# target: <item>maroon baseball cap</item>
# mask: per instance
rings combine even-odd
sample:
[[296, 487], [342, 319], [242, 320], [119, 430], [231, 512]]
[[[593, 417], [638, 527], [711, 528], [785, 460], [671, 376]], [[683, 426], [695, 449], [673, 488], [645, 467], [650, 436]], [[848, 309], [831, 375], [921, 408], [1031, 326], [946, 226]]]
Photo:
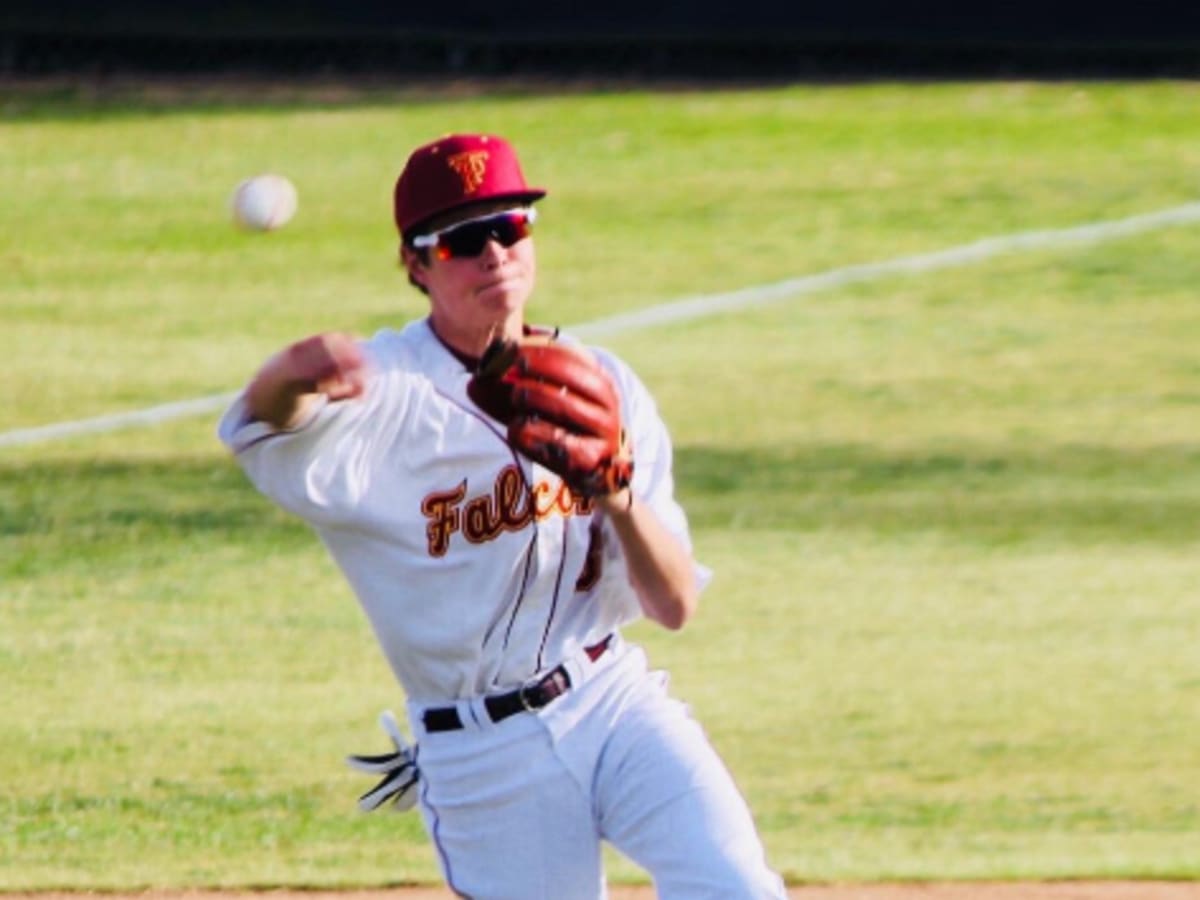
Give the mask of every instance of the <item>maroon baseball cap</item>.
[[484, 201], [511, 199], [518, 203], [530, 203], [545, 196], [546, 190], [527, 186], [514, 149], [505, 139], [494, 135], [452, 134], [413, 150], [396, 183], [394, 191], [394, 219], [403, 236], [430, 218], [453, 209]]

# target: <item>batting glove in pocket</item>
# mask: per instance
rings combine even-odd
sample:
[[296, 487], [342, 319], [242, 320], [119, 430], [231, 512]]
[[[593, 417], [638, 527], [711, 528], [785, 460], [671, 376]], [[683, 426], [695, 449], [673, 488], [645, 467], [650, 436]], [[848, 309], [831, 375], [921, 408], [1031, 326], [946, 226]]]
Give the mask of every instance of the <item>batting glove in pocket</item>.
[[407, 743], [392, 712], [388, 709], [379, 716], [380, 725], [389, 736], [395, 748], [394, 752], [377, 755], [351, 755], [346, 757], [347, 764], [356, 770], [372, 774], [382, 774], [384, 778], [358, 799], [358, 808], [364, 812], [369, 812], [390, 803], [394, 811], [403, 812], [412, 809], [417, 801], [417, 786], [419, 779], [415, 748]]

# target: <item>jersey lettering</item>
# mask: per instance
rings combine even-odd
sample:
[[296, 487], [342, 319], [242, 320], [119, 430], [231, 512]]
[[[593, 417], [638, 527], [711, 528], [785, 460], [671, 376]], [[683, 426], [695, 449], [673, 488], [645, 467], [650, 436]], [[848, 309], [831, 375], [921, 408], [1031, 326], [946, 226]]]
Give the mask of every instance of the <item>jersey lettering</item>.
[[460, 531], [469, 543], [478, 544], [493, 540], [506, 531], [520, 531], [536, 519], [540, 521], [554, 515], [566, 517], [591, 513], [594, 505], [591, 499], [574, 495], [564, 483], [537, 482], [526, 492], [523, 475], [516, 465], [508, 465], [500, 471], [490, 492], [466, 500], [467, 482], [466, 478], [453, 488], [428, 494], [422, 501], [421, 510], [427, 520], [426, 531], [429, 555], [442, 558], [448, 551], [452, 535]]
[[444, 556], [447, 551], [451, 534], [460, 528], [460, 513], [456, 507], [466, 494], [467, 481], [464, 479], [457, 487], [447, 491], [436, 492], [425, 497], [422, 503], [422, 512], [430, 520], [426, 527], [427, 538], [430, 555], [437, 557]]

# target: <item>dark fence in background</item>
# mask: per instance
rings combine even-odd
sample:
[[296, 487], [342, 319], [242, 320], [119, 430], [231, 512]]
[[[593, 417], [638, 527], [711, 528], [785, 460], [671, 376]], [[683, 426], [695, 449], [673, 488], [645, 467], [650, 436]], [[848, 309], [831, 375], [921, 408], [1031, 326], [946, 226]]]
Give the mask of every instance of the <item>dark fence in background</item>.
[[141, 73], [145, 74], [242, 73], [369, 75], [560, 75], [733, 77], [861, 75], [1113, 75], [1191, 77], [1200, 76], [1200, 0], [1116, 5], [1019, 1], [1005, 3], [901, 4], [879, 0], [828, 0], [822, 3], [751, 0], [642, 3], [613, 0], [583, 4], [537, 0], [428, 0], [390, 3], [371, 0], [161, 0], [0, 0], [0, 75]]

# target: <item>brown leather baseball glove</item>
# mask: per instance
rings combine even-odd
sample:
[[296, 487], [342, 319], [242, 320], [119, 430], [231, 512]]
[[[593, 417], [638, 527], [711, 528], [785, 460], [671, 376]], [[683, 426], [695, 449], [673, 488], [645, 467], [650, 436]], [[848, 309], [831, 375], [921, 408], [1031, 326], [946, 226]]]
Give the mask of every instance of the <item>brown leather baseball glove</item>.
[[591, 354], [582, 348], [555, 340], [555, 335], [535, 333], [516, 341], [499, 339], [490, 344], [468, 386], [468, 395], [483, 410], [507, 426], [508, 443], [517, 450], [559, 475], [575, 493], [588, 497], [611, 494], [629, 485], [634, 464], [621, 418], [620, 399], [614, 383]]

